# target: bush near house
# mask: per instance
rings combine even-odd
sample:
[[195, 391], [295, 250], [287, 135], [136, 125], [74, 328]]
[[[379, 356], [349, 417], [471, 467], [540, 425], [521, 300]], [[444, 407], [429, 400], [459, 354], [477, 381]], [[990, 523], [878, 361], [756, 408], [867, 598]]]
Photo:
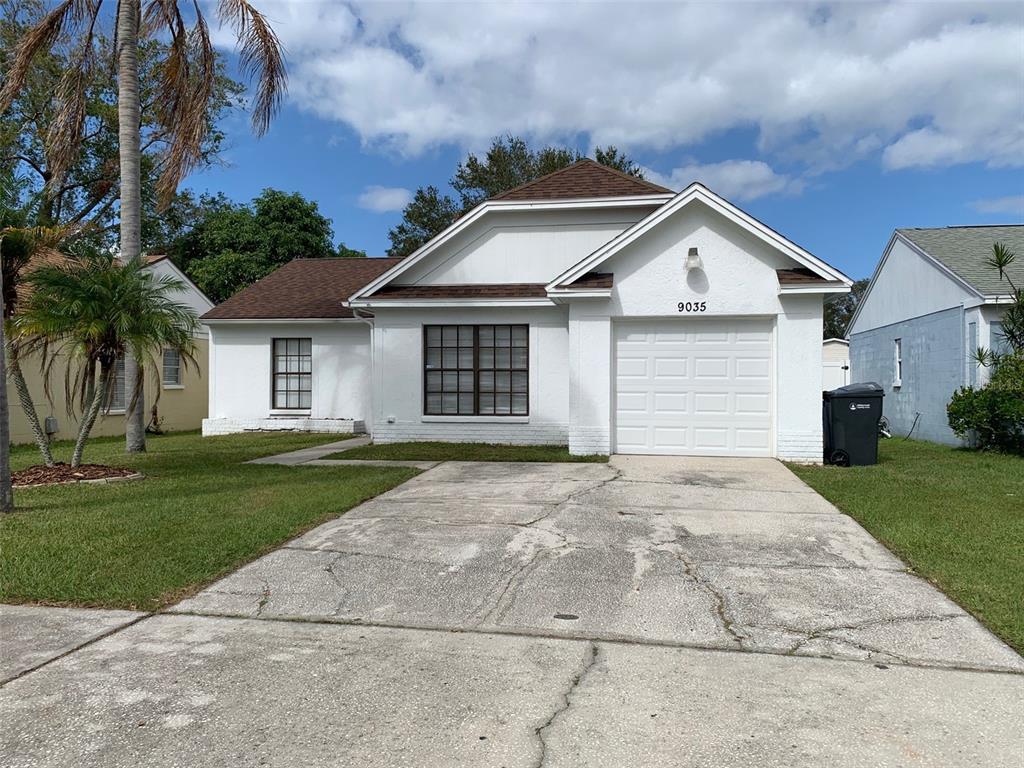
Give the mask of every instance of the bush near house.
[[995, 365], [990, 382], [982, 388], [963, 387], [954, 394], [947, 408], [949, 425], [957, 435], [979, 448], [995, 449], [1024, 455], [1024, 354], [1018, 352], [1001, 358]]

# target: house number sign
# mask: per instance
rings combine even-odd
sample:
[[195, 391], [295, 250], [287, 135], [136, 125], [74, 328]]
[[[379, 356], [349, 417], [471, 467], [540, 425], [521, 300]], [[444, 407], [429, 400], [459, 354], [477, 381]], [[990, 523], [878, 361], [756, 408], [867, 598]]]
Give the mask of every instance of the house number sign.
[[678, 303], [678, 312], [683, 313], [698, 313], [706, 311], [707, 303], [706, 301], [687, 301]]

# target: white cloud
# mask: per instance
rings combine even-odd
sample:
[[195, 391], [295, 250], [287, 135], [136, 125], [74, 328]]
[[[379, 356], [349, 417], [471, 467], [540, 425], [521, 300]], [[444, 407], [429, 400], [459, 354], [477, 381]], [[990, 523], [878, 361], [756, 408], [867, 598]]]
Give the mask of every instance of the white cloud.
[[802, 190], [803, 184], [800, 180], [776, 173], [767, 163], [760, 161], [735, 159], [711, 164], [690, 163], [674, 169], [667, 175], [645, 168], [645, 177], [656, 183], [679, 191], [694, 181], [700, 182], [721, 196], [737, 201], [750, 200], [772, 194], [796, 194]]
[[1016, 195], [994, 198], [982, 199], [971, 202], [970, 206], [977, 211], [981, 213], [994, 214], [1010, 214], [1020, 218], [1024, 218], [1024, 195]]
[[522, 133], [538, 141], [588, 137], [592, 143], [614, 143], [628, 150], [691, 147], [715, 134], [729, 129], [757, 129], [759, 153], [804, 165], [812, 173], [881, 152], [884, 165], [892, 169], [976, 161], [996, 165], [1024, 165], [1022, 24], [1019, 4], [877, 3], [816, 4], [722, 3], [627, 5], [619, 3], [485, 3], [461, 6], [445, 3], [356, 3], [351, 6], [326, 0], [262, 2], [289, 52], [291, 98], [302, 110], [352, 126], [364, 143], [414, 155], [444, 143], [478, 147], [500, 132]]
[[409, 189], [398, 187], [387, 187], [376, 185], [372, 185], [365, 188], [358, 198], [357, 202], [359, 207], [368, 210], [379, 213], [403, 210], [413, 197]]

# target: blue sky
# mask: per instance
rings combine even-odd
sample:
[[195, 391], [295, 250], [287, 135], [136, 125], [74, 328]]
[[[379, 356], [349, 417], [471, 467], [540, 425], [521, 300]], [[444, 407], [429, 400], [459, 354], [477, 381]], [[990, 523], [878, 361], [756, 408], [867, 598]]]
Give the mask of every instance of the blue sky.
[[[268, 135], [258, 140], [251, 136], [243, 114], [227, 119], [227, 165], [193, 175], [185, 185], [200, 191], [221, 191], [242, 202], [268, 186], [307, 195], [332, 219], [337, 241], [382, 256], [402, 205], [414, 188], [432, 183], [445, 190], [456, 164], [470, 150], [481, 150], [499, 133], [521, 134], [534, 144], [558, 143], [588, 152], [594, 144], [616, 144], [649, 171], [650, 178], [677, 189], [696, 178], [855, 279], [869, 275], [894, 227], [1024, 222], [1024, 5], [1018, 3], [878, 5], [656, 4], [628, 13], [614, 4], [342, 4], [304, 1], [261, 3], [288, 49], [290, 96]], [[231, 50], [230, 30], [218, 30], [216, 39], [225, 52]]]

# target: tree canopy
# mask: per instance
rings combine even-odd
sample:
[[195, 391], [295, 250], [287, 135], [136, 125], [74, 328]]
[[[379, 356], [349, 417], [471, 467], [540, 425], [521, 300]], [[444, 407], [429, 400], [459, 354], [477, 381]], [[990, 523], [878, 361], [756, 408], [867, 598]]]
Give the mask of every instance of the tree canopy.
[[849, 324], [869, 283], [869, 279], [862, 279], [854, 282], [849, 293], [835, 295], [827, 299], [824, 304], [823, 338], [845, 338]]
[[[114, 243], [118, 221], [116, 203], [119, 193], [117, 86], [114, 70], [109, 66], [88, 67], [84, 103], [84, 124], [81, 140], [69, 155], [70, 161], [58, 184], [54, 187], [55, 149], [47, 136], [57, 122], [60, 100], [55, 98], [68, 74], [82, 58], [80, 47], [85, 42], [63, 35], [51, 49], [38, 53], [33, 59], [23, 88], [17, 93], [9, 109], [0, 116], [0, 177], [19, 179], [18, 199], [4, 202], [15, 207], [32, 207], [36, 220], [28, 223], [43, 226], [91, 224], [89, 234], [106, 244]], [[178, 200], [165, 212], [158, 209], [157, 183], [166, 161], [170, 138], [160, 119], [161, 62], [167, 58], [169, 45], [151, 37], [139, 42], [141, 122], [142, 244], [145, 250], [168, 239], [168, 217], [173, 218], [181, 207]], [[217, 162], [225, 136], [216, 126], [230, 110], [241, 106], [243, 86], [225, 75], [222, 61], [216, 54], [212, 97], [205, 113], [206, 131], [198, 158], [199, 168]], [[46, 14], [43, 0], [0, 0], [0, 81], [8, 74], [18, 42]], [[88, 44], [95, 48], [98, 61], [108, 60], [113, 41], [97, 30]]]
[[[404, 258], [448, 226], [458, 217], [490, 197], [570, 165], [584, 157], [578, 150], [554, 146], [531, 149], [523, 138], [507, 135], [493, 140], [490, 148], [481, 156], [471, 153], [458, 164], [450, 184], [458, 196], [457, 200], [440, 192], [435, 186], [420, 187], [404, 210], [402, 221], [389, 232], [390, 241], [389, 256]], [[595, 159], [600, 163], [643, 179], [641, 168], [616, 147], [595, 148]]]
[[298, 193], [289, 193], [267, 188], [249, 204], [235, 204], [223, 195], [204, 195], [187, 206], [191, 225], [172, 239], [167, 248], [168, 255], [213, 301], [220, 302], [294, 258], [321, 258], [337, 256], [365, 257], [365, 253], [341, 245], [336, 249], [333, 244], [333, 233], [330, 220], [321, 214], [316, 202], [308, 200]]

